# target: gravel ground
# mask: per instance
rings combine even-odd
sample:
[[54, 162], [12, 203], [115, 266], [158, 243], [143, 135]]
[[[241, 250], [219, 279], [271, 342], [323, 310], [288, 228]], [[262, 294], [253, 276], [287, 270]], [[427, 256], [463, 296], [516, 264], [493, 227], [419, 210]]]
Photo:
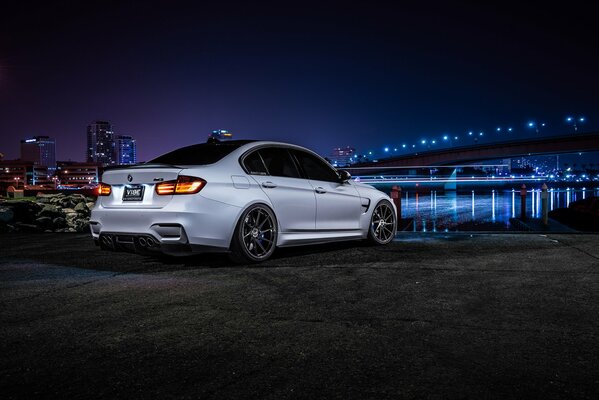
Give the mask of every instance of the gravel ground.
[[599, 395], [599, 235], [519, 234], [400, 234], [395, 242], [385, 247], [369, 247], [357, 242], [280, 250], [273, 259], [258, 266], [235, 266], [219, 255], [158, 259], [123, 253], [104, 252], [95, 247], [88, 235], [72, 234], [14, 235], [0, 235], [0, 392], [3, 399], [62, 398], [318, 399], [487, 398], [597, 399]]

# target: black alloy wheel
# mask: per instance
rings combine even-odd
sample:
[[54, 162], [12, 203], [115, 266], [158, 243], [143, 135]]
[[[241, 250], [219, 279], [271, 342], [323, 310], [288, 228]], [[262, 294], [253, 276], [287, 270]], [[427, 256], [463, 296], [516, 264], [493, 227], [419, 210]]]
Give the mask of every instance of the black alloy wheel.
[[395, 236], [397, 222], [395, 212], [390, 202], [386, 200], [382, 200], [377, 205], [373, 211], [370, 224], [368, 238], [372, 243], [381, 245], [390, 243]]
[[271, 209], [264, 205], [258, 204], [250, 207], [243, 213], [237, 225], [231, 247], [232, 254], [232, 259], [237, 262], [259, 262], [267, 260], [274, 253], [277, 238], [276, 219]]

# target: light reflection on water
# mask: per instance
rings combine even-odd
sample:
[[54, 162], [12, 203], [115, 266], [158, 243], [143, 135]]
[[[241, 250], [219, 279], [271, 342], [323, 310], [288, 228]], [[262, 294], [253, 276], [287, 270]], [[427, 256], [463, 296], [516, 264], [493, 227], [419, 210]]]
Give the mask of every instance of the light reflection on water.
[[[494, 224], [494, 229], [509, 229], [509, 218], [520, 218], [521, 206], [520, 190], [494, 190], [482, 189], [465, 192], [445, 191], [432, 191], [428, 193], [420, 193], [412, 191], [402, 191], [402, 218], [414, 218], [412, 230], [424, 232], [430, 231], [437, 232], [467, 230], [473, 230], [475, 226], [480, 226], [483, 231], [490, 224]], [[593, 195], [599, 196], [599, 188], [586, 189], [549, 189], [548, 200], [548, 206], [549, 210], [562, 207], [567, 207], [571, 202], [583, 199]], [[527, 191], [526, 202], [527, 217], [541, 218], [541, 190], [536, 189]]]

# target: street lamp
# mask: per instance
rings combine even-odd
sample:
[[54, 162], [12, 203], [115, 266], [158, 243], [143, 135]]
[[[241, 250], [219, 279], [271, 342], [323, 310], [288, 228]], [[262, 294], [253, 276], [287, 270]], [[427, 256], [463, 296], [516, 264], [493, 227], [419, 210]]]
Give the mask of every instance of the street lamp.
[[[450, 148], [451, 147], [453, 147], [453, 141], [451, 136], [449, 135], [444, 135], [443, 138], [444, 141], [449, 141]], [[456, 136], [452, 138], [455, 140], [457, 140], [457, 136]]]
[[540, 123], [540, 124], [535, 121], [531, 121], [527, 123], [528, 128], [534, 128], [536, 133], [538, 134], [540, 132], [540, 128], [543, 128], [547, 125], [544, 123]]
[[578, 130], [578, 124], [581, 124], [585, 122], [587, 118], [578, 116], [577, 117], [569, 116], [567, 117], [566, 118], [566, 123], [573, 126], [575, 134]]

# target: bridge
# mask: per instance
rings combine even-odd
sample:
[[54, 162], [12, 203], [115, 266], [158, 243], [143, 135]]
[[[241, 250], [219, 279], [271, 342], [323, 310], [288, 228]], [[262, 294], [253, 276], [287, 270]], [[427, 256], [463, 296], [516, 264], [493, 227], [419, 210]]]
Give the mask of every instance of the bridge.
[[350, 171], [355, 168], [363, 169], [385, 167], [403, 167], [435, 165], [440, 166], [449, 166], [480, 161], [534, 155], [549, 155], [580, 152], [599, 151], [599, 131], [594, 133], [538, 138], [530, 138], [516, 141], [504, 142], [499, 142], [474, 146], [453, 147], [436, 150], [415, 153], [381, 159], [376, 162], [361, 163], [348, 168]]

